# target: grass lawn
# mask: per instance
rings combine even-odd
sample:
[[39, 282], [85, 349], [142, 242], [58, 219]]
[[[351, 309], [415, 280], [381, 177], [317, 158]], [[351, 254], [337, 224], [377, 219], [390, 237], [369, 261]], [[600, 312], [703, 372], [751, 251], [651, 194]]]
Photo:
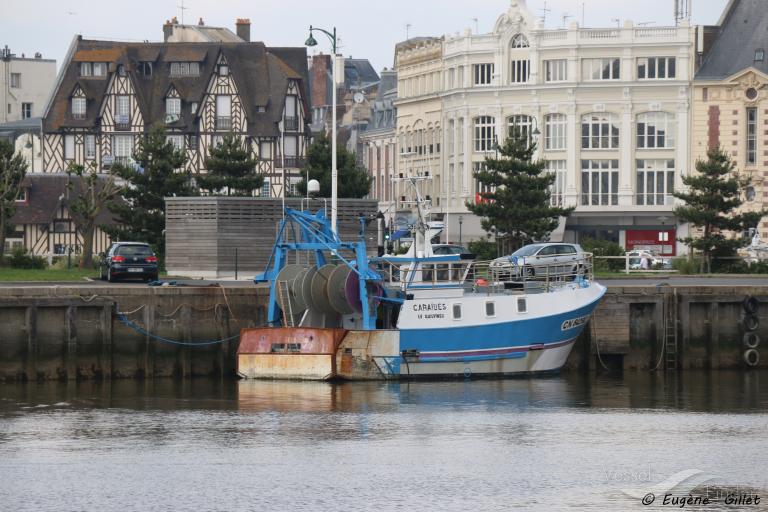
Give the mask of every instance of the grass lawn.
[[30, 281], [35, 282], [58, 281], [85, 281], [85, 278], [98, 278], [99, 274], [98, 270], [90, 269], [79, 270], [79, 268], [65, 269], [46, 269], [42, 270], [34, 269], [17, 269], [5, 267], [0, 267], [0, 282], [15, 282]]

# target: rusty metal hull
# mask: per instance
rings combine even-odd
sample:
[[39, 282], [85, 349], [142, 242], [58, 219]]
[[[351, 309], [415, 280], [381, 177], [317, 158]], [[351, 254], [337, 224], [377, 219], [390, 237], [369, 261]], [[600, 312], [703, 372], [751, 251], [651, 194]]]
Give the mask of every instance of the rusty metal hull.
[[331, 380], [337, 377], [336, 364], [336, 352], [346, 332], [342, 329], [297, 328], [259, 328], [257, 329], [244, 329], [241, 333], [241, 339], [237, 355], [238, 372], [242, 377], [259, 379]]
[[243, 329], [237, 356], [238, 373], [245, 378], [260, 379], [327, 380], [335, 379], [370, 380], [395, 379], [399, 377], [399, 331], [348, 331], [341, 329], [292, 328]]

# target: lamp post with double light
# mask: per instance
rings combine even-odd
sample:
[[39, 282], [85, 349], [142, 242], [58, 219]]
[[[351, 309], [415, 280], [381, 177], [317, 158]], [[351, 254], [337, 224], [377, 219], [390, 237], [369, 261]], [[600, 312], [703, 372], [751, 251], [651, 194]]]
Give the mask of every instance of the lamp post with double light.
[[332, 156], [331, 183], [332, 192], [331, 204], [331, 218], [332, 230], [334, 234], [338, 234], [337, 227], [338, 197], [338, 181], [337, 158], [337, 114], [336, 110], [337, 96], [337, 46], [338, 40], [335, 26], [332, 32], [319, 28], [314, 27], [310, 25], [309, 30], [309, 36], [305, 43], [306, 46], [311, 47], [317, 46], [318, 42], [313, 36], [313, 31], [319, 31], [325, 34], [330, 40], [332, 44], [333, 59], [332, 60]]

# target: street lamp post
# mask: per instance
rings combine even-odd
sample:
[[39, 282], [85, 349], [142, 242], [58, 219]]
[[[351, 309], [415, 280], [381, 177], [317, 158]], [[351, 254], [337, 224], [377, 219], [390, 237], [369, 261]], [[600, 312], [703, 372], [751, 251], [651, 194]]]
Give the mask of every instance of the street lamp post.
[[338, 234], [337, 227], [338, 195], [337, 145], [337, 114], [336, 110], [337, 96], [337, 85], [336, 81], [337, 75], [337, 37], [336, 28], [334, 27], [332, 32], [320, 28], [316, 28], [310, 25], [309, 30], [309, 36], [305, 43], [306, 46], [313, 47], [318, 44], [316, 40], [313, 36], [313, 31], [319, 31], [325, 34], [330, 40], [332, 44], [333, 57], [332, 64], [332, 171], [332, 181], [331, 216], [332, 230], [334, 234]]
[[458, 219], [459, 225], [459, 244], [461, 247], [462, 243], [462, 230], [463, 220], [463, 216], [460, 215]]

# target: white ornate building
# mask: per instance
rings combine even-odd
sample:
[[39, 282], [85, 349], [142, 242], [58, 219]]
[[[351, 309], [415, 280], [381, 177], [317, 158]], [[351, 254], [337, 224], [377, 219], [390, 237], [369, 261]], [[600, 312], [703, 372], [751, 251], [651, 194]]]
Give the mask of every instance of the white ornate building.
[[[463, 216], [464, 241], [484, 236], [477, 218], [467, 213], [465, 202], [477, 200], [478, 185], [471, 174], [515, 126], [538, 141], [538, 154], [557, 175], [552, 201], [577, 209], [552, 237], [575, 241], [588, 236], [611, 239], [631, 247], [649, 247], [665, 254], [676, 254], [672, 191], [681, 185], [681, 174], [690, 170], [689, 134], [695, 31], [685, 21], [678, 27], [637, 27], [628, 21], [621, 28], [587, 29], [573, 23], [566, 29], [546, 29], [537, 24], [523, 0], [512, 0], [508, 12], [500, 16], [492, 33], [446, 36], [442, 42], [442, 55], [408, 67], [409, 60], [397, 57], [401, 96], [398, 102], [398, 132], [408, 134], [408, 127], [429, 126], [443, 135], [433, 143], [440, 165], [431, 165], [431, 152], [410, 157], [426, 159], [424, 168], [435, 169], [432, 194], [435, 212], [448, 220], [450, 241], [458, 239], [458, 217]], [[419, 143], [406, 140], [399, 153], [413, 154]], [[427, 78], [407, 82], [418, 71]]]

